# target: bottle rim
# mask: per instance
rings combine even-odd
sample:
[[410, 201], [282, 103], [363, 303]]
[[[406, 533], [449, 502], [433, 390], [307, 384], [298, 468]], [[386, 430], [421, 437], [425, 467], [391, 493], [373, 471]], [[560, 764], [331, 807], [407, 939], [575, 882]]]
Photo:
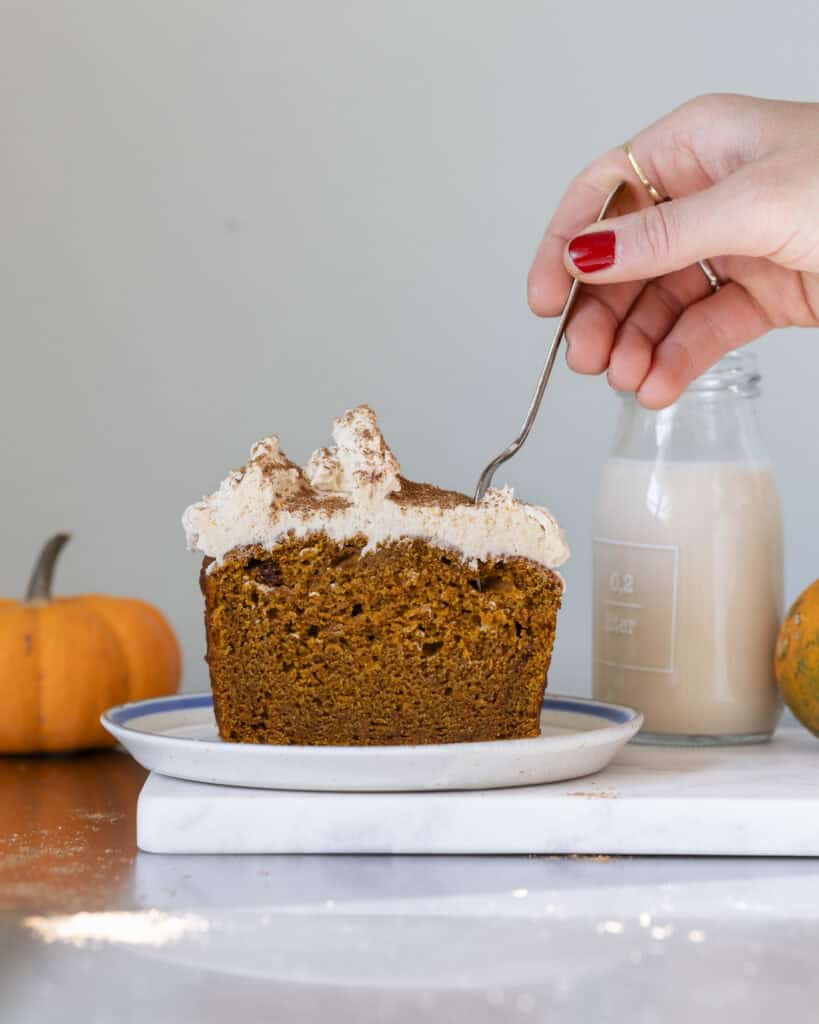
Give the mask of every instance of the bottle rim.
[[758, 388], [761, 378], [755, 353], [743, 350], [726, 353], [717, 363], [691, 382], [686, 390], [690, 392], [733, 390], [745, 394], [754, 393]]
[[[678, 401], [689, 394], [700, 394], [730, 391], [743, 397], [755, 397], [759, 395], [762, 376], [758, 369], [757, 356], [752, 352], [741, 350], [726, 354], [719, 361], [690, 383]], [[636, 400], [636, 396], [630, 392], [621, 392], [621, 398]]]

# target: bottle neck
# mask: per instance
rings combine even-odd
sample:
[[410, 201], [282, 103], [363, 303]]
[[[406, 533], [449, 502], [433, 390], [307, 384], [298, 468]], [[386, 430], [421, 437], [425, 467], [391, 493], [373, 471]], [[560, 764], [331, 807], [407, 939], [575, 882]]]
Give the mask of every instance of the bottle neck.
[[690, 384], [682, 397], [701, 397], [712, 394], [728, 394], [746, 398], [755, 398], [760, 396], [761, 376], [758, 371], [756, 357], [750, 352], [734, 352], [726, 355], [720, 361]]
[[753, 357], [731, 355], [692, 384], [677, 402], [663, 410], [655, 411], [644, 409], [632, 395], [624, 396], [611, 454], [623, 458], [675, 461], [739, 461], [768, 462], [758, 421], [757, 410], [760, 380]]

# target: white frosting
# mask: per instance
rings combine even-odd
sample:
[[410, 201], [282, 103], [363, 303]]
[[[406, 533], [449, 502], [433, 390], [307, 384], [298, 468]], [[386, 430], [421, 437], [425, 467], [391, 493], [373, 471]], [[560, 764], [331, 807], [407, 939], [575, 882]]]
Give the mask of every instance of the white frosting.
[[335, 447], [316, 450], [303, 470], [291, 463], [281, 451], [278, 437], [265, 438], [253, 446], [249, 463], [241, 470], [230, 473], [216, 492], [187, 508], [182, 519], [189, 548], [220, 561], [234, 548], [253, 544], [270, 550], [288, 536], [300, 537], [319, 531], [340, 542], [361, 534], [368, 538], [366, 552], [384, 542], [406, 538], [422, 538], [435, 545], [458, 552], [468, 561], [505, 557], [523, 557], [552, 568], [564, 563], [570, 554], [560, 527], [547, 509], [516, 501], [510, 488], [490, 489], [478, 505], [467, 503], [451, 505], [445, 499], [441, 505], [401, 500], [400, 466], [380, 432], [374, 413], [367, 406], [360, 406], [336, 420], [333, 433]]

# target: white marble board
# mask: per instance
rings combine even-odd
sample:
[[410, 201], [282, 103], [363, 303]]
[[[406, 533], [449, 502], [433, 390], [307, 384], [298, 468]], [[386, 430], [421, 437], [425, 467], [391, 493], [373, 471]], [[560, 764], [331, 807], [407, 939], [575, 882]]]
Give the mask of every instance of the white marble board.
[[676, 749], [629, 745], [619, 753], [610, 767], [597, 775], [563, 783], [485, 791], [412, 793], [325, 793], [247, 789], [187, 782], [151, 773], [138, 800], [137, 844], [143, 851], [163, 853], [644, 854], [697, 855], [819, 856], [819, 741], [799, 727], [782, 728], [770, 744], [733, 748]]

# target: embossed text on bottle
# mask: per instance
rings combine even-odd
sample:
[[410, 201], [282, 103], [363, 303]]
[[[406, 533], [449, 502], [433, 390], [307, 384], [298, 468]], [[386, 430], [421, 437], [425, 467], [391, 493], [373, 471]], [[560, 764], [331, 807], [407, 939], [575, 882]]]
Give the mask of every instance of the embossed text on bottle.
[[636, 671], [673, 672], [679, 552], [676, 546], [641, 544], [596, 536], [594, 540], [594, 611], [595, 647], [597, 660], [603, 664]]

